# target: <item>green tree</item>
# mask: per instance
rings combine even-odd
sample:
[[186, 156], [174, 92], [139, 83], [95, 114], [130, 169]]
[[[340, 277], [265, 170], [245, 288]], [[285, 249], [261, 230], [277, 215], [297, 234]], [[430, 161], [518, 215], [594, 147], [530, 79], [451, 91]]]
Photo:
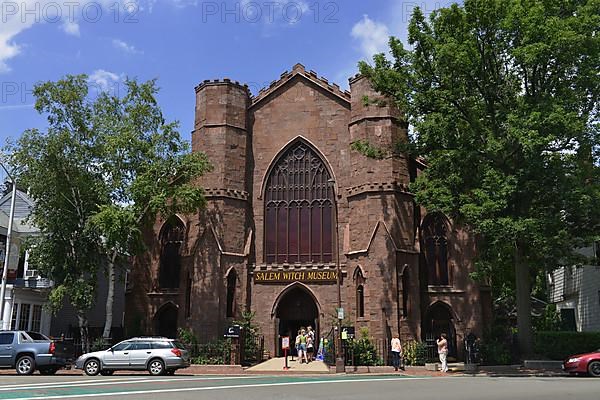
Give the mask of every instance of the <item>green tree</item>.
[[94, 99], [89, 96], [86, 75], [70, 76], [56, 82], [46, 82], [35, 87], [36, 110], [47, 115], [49, 127], [47, 132], [32, 130], [26, 132], [10, 149], [20, 182], [28, 187], [35, 204], [32, 214], [33, 221], [43, 233], [32, 247], [32, 260], [56, 285], [50, 296], [54, 310], [59, 307], [66, 296], [83, 315], [93, 305], [96, 270], [106, 268], [108, 283], [104, 337], [110, 337], [115, 282], [118, 267], [126, 264], [131, 257], [144, 250], [142, 233], [160, 214], [165, 217], [177, 212], [192, 213], [204, 205], [203, 191], [193, 180], [211, 167], [202, 153], [190, 153], [177, 132], [177, 123], [166, 123], [155, 97], [157, 90], [155, 81], [140, 83], [130, 79], [125, 82], [126, 92], [122, 98], [104, 92]]
[[397, 38], [390, 38], [391, 61], [382, 54], [374, 56], [373, 65], [362, 62], [359, 70], [372, 81], [376, 90], [391, 97], [404, 112], [414, 131], [409, 144], [398, 144], [396, 151], [425, 157], [427, 168], [411, 187], [418, 202], [432, 211], [442, 210], [460, 222], [468, 224], [482, 238], [478, 250], [478, 271], [492, 278], [514, 276], [517, 302], [519, 342], [523, 356], [532, 353], [532, 331], [530, 305], [530, 279], [536, 268], [553, 268], [573, 255], [572, 249], [587, 242], [599, 226], [598, 122], [600, 83], [600, 0], [466, 0], [463, 4], [437, 10], [427, 20], [417, 7], [409, 24], [407, 50]]

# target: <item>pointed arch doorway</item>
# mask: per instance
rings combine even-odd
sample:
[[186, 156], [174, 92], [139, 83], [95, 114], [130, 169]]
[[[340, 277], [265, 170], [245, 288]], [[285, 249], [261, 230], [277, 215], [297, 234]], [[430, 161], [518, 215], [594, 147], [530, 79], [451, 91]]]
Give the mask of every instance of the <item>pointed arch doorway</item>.
[[451, 307], [448, 304], [438, 301], [428, 307], [425, 318], [423, 321], [423, 331], [425, 335], [425, 340], [434, 343], [440, 336], [444, 332], [447, 336], [448, 346], [448, 356], [455, 358], [457, 357], [457, 344], [455, 323], [456, 323]]
[[283, 357], [283, 352], [281, 348], [281, 342], [279, 338], [282, 336], [290, 336], [290, 344], [292, 348], [298, 330], [302, 327], [312, 326], [316, 334], [315, 338], [316, 346], [318, 342], [319, 326], [319, 309], [316, 301], [311, 293], [301, 285], [294, 285], [283, 292], [280, 297], [275, 306], [276, 348], [276, 354]]
[[155, 330], [155, 334], [159, 336], [163, 336], [169, 338], [176, 338], [177, 336], [178, 308], [173, 302], [169, 302], [160, 307], [160, 308], [155, 315], [154, 320]]

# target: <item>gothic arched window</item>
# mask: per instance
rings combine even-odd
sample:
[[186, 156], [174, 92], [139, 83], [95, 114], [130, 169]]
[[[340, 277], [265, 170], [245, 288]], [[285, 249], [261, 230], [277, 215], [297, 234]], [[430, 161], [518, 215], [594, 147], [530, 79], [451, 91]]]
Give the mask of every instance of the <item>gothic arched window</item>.
[[302, 142], [297, 142], [289, 148], [279, 157], [268, 176], [265, 191], [265, 258], [267, 263], [327, 263], [332, 261], [333, 246], [334, 206], [334, 193], [330, 175], [323, 161], [311, 147]]
[[356, 313], [357, 317], [362, 318], [365, 316], [365, 312], [364, 289], [365, 279], [361, 270], [358, 266], [354, 273], [354, 278], [356, 286]]
[[181, 248], [184, 240], [185, 228], [181, 220], [174, 216], [165, 221], [159, 237], [161, 249], [159, 276], [159, 285], [161, 289], [174, 289], [179, 288], [180, 281], [181, 261]]
[[424, 220], [421, 228], [422, 230], [423, 250], [427, 267], [429, 285], [449, 285], [448, 253], [447, 255], [448, 244], [447, 240], [448, 220], [443, 214], [437, 213], [427, 214]]
[[226, 293], [227, 297], [226, 302], [227, 300], [226, 307], [226, 317], [235, 317], [235, 294], [237, 282], [237, 275], [234, 269], [231, 269], [226, 278], [227, 282], [227, 289]]

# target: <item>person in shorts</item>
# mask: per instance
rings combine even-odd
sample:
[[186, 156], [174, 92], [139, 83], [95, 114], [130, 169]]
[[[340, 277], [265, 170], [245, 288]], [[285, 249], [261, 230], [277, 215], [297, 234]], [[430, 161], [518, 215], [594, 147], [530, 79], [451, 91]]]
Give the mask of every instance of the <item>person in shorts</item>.
[[306, 332], [304, 328], [302, 328], [299, 335], [296, 340], [299, 342], [298, 358], [298, 362], [301, 364], [304, 362], [308, 363], [307, 358], [307, 339]]
[[310, 325], [309, 327], [308, 325], [306, 334], [307, 338], [307, 356], [308, 362], [310, 362], [314, 360], [315, 345], [315, 333]]

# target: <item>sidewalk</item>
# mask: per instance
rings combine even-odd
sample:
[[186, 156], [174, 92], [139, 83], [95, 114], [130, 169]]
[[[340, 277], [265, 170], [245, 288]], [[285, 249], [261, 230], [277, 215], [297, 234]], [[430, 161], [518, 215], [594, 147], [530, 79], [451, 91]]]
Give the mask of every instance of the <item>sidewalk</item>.
[[[498, 366], [480, 366], [476, 374], [465, 374], [462, 363], [451, 363], [449, 373], [444, 373], [440, 371], [429, 371], [423, 366], [407, 366], [404, 371], [396, 371], [390, 366], [374, 366], [370, 367], [362, 366], [355, 367], [346, 365], [346, 374], [374, 374], [399, 375], [419, 377], [452, 376], [501, 377], [544, 377], [567, 376], [563, 371], [556, 369], [536, 369], [526, 368], [520, 365]], [[299, 364], [295, 361], [288, 359], [289, 370], [283, 370], [284, 358], [273, 358], [250, 368], [245, 368], [239, 365], [194, 365], [177, 371], [176, 375], [246, 375], [250, 374], [263, 375], [310, 375], [335, 374], [335, 367], [328, 367], [324, 362], [314, 361], [308, 364]], [[148, 371], [118, 371], [114, 375], [148, 375]], [[84, 375], [82, 370], [59, 370], [56, 375]], [[15, 369], [0, 369], [0, 375], [16, 375]]]

